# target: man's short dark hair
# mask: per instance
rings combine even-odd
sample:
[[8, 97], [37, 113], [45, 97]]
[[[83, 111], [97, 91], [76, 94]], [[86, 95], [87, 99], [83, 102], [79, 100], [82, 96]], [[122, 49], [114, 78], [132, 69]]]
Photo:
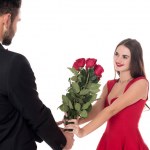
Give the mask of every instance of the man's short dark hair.
[[11, 20], [13, 21], [16, 16], [17, 16], [19, 8], [21, 7], [21, 1], [23, 0], [0, 0], [0, 16], [6, 14], [6, 13], [10, 13], [11, 15]]

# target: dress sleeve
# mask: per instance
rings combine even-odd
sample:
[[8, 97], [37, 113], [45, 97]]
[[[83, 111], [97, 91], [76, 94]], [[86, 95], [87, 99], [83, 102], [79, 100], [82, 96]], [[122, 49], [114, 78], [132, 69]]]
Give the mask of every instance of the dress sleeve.
[[34, 74], [27, 59], [23, 56], [19, 54], [14, 56], [11, 62], [11, 63], [8, 75], [8, 91], [9, 99], [12, 104], [19, 112], [27, 123], [32, 129], [35, 134], [36, 134], [43, 140], [51, 147], [56, 150], [61, 150], [63, 146], [64, 147], [66, 143], [66, 139], [65, 137], [57, 125], [49, 108], [46, 107], [39, 98], [36, 86]]

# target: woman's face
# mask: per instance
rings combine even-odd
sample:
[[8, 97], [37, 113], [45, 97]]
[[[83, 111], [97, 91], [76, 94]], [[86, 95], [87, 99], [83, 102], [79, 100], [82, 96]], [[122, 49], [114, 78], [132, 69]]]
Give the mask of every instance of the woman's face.
[[123, 45], [119, 45], [121, 46], [118, 46], [114, 54], [114, 65], [115, 71], [119, 71], [120, 73], [122, 72], [129, 71], [130, 67], [131, 58], [131, 54], [129, 49]]

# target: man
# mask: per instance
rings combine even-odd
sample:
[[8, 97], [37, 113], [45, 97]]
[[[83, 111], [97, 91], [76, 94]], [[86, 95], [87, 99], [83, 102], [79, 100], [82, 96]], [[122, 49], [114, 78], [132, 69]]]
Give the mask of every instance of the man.
[[44, 140], [51, 148], [55, 150], [70, 149], [73, 144], [73, 134], [64, 132], [60, 130], [55, 121], [52, 115], [50, 110], [42, 103], [38, 96], [36, 89], [35, 79], [34, 74], [27, 59], [23, 55], [6, 50], [2, 45], [7, 45], [11, 44], [12, 39], [14, 36], [17, 28], [17, 24], [20, 20], [19, 13], [21, 5], [21, 0], [0, 0], [0, 150], [36, 150], [36, 141], [41, 142]]

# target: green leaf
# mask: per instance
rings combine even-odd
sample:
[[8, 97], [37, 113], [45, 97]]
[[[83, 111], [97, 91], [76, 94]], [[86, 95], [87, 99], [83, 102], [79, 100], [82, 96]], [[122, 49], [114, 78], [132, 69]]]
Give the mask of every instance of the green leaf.
[[82, 108], [83, 110], [87, 109], [90, 105], [92, 103], [88, 102], [84, 104]]
[[71, 86], [68, 90], [69, 93], [74, 93], [73, 88]]
[[93, 89], [95, 90], [90, 89], [91, 93], [93, 93], [94, 94], [99, 92], [101, 90], [97, 89]]
[[79, 75], [78, 77], [78, 81], [81, 82], [82, 80], [82, 75]]
[[97, 96], [97, 94], [93, 94], [91, 98], [90, 97], [90, 101], [91, 103], [96, 100]]
[[83, 99], [84, 103], [89, 102], [91, 100], [92, 96], [93, 95], [86, 95]]
[[70, 92], [66, 94], [66, 95], [70, 101], [73, 101], [75, 97], [74, 93], [71, 91]]
[[72, 68], [68, 67], [68, 68], [73, 74], [78, 75], [78, 71], [73, 67]]
[[69, 98], [67, 96], [63, 95], [62, 94], [63, 104], [68, 105], [69, 105]]
[[94, 75], [94, 67], [91, 68], [90, 69], [89, 67], [88, 72], [90, 76]]
[[80, 111], [81, 109], [81, 105], [79, 103], [75, 103], [75, 110]]
[[77, 76], [72, 76], [74, 77], [71, 77], [72, 82], [73, 81], [77, 81], [78, 80]]
[[65, 95], [69, 98], [70, 101], [73, 101], [76, 97], [72, 89], [70, 92]]
[[72, 109], [73, 109], [73, 106], [70, 100], [69, 101], [69, 108]]
[[68, 111], [67, 114], [67, 118], [69, 119], [73, 119], [77, 118], [78, 115], [79, 117], [79, 113], [74, 109], [72, 109]]
[[89, 113], [91, 111], [92, 107], [92, 105], [91, 104], [88, 108], [88, 109], [85, 110]]
[[90, 77], [90, 80], [93, 81], [97, 79], [98, 78], [94, 75]]
[[83, 69], [79, 72], [81, 73], [82, 77], [87, 78], [87, 73], [85, 69]]
[[83, 104], [84, 103], [81, 97], [79, 100], [78, 100], [80, 104]]
[[85, 95], [89, 93], [89, 89], [84, 89], [80, 91], [80, 95]]
[[88, 114], [86, 110], [82, 110], [84, 111], [81, 111], [80, 116], [83, 118], [85, 118], [89, 115]]
[[73, 109], [73, 106], [70, 99], [69, 100], [70, 94], [67, 93], [66, 95], [68, 96], [62, 95], [63, 103], [65, 105], [69, 106], [70, 109]]
[[75, 93], [79, 93], [80, 91], [80, 89], [79, 85], [75, 82], [73, 82], [72, 85], [72, 87]]
[[59, 105], [60, 110], [64, 112], [67, 112], [69, 109], [67, 105], [63, 104], [60, 106]]
[[88, 86], [89, 89], [92, 90], [98, 89], [100, 86], [100, 84], [96, 83], [90, 83]]

